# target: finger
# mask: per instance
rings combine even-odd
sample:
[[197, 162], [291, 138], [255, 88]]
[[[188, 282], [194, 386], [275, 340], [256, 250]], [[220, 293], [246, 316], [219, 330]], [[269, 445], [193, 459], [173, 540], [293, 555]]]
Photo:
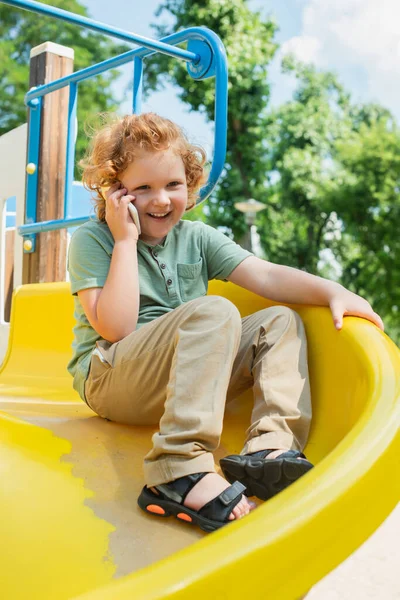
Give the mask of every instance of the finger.
[[372, 307], [369, 304], [367, 310], [352, 311], [344, 314], [349, 314], [350, 316], [354, 316], [362, 318], [368, 320], [373, 323], [382, 330], [384, 330], [384, 326], [383, 322], [381, 318], [377, 313], [373, 311]]
[[383, 331], [385, 330], [385, 327], [383, 321], [380, 316], [376, 313], [373, 313], [376, 315], [377, 319], [377, 324], [379, 328]]
[[127, 194], [127, 195], [122, 196], [120, 200], [121, 202], [127, 205], [136, 200], [136, 197], [132, 195]]
[[342, 307], [340, 305], [333, 303], [331, 306], [331, 311], [335, 328], [338, 330], [341, 330], [343, 325], [343, 315], [344, 311]]
[[106, 199], [113, 193], [119, 189], [121, 184], [118, 182], [116, 183], [115, 183], [111, 186], [108, 188], [101, 188], [105, 191], [102, 192]]
[[122, 188], [115, 191], [110, 195], [108, 199], [112, 202], [119, 202], [123, 196], [127, 193], [127, 190], [124, 188]]
[[372, 313], [368, 313], [365, 317], [366, 318], [372, 322], [379, 328], [383, 331], [384, 331], [384, 326], [383, 322], [381, 318], [377, 313], [373, 312]]
[[345, 312], [345, 317], [347, 313], [348, 316], [353, 316], [365, 319], [371, 322], [377, 326], [377, 327], [383, 331], [384, 331], [384, 325], [382, 320], [380, 316], [371, 309], [372, 310], [366, 311], [357, 311]]
[[127, 189], [125, 188], [119, 188], [113, 195], [117, 198], [121, 198], [121, 197], [126, 195], [127, 193]]

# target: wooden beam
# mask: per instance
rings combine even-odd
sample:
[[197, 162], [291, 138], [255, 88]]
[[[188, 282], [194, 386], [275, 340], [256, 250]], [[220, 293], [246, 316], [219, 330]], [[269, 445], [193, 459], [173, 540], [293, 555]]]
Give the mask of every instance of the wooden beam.
[[[64, 201], [67, 127], [69, 92], [69, 87], [45, 95], [43, 101], [41, 127], [41, 141], [38, 171], [38, 188], [37, 221], [43, 221], [64, 218]], [[35, 253], [24, 253], [23, 266], [23, 283], [66, 281], [67, 229], [38, 234]], [[73, 49], [47, 42], [31, 50], [29, 88], [58, 79], [73, 72]]]

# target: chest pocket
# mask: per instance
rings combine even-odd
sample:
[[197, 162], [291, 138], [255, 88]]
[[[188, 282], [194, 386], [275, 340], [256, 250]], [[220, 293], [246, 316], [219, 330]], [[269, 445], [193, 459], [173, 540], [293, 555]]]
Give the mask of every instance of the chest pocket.
[[184, 302], [206, 295], [207, 291], [207, 288], [202, 276], [202, 269], [203, 261], [201, 257], [198, 263], [192, 264], [187, 264], [177, 263], [177, 272], [181, 297]]

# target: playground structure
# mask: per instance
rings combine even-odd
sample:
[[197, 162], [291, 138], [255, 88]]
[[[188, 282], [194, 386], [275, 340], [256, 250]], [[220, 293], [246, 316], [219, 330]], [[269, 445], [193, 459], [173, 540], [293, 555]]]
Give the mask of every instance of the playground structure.
[[[172, 52], [187, 33], [182, 32], [158, 42], [119, 32], [118, 37], [142, 44], [140, 48], [57, 81], [40, 86], [26, 95], [30, 112], [28, 158], [24, 154], [27, 132], [24, 126], [0, 139], [0, 201], [16, 195], [16, 228], [21, 235], [15, 236], [14, 285], [10, 324], [5, 323], [4, 220], [1, 235], [1, 347], [7, 348], [0, 373], [0, 437], [4, 485], [0, 496], [2, 552], [2, 589], [6, 598], [111, 599], [201, 599], [208, 594], [217, 599], [265, 596], [280, 600], [296, 600], [361, 544], [388, 515], [399, 499], [399, 392], [400, 352], [386, 335], [366, 320], [346, 317], [343, 332], [335, 332], [328, 308], [296, 306], [305, 323], [308, 338], [314, 417], [306, 454], [317, 466], [291, 487], [258, 508], [250, 516], [208, 536], [170, 520], [161, 521], [140, 513], [135, 500], [142, 486], [141, 463], [154, 429], [123, 426], [101, 420], [77, 397], [66, 369], [72, 340], [73, 305], [68, 282], [22, 284], [22, 245], [26, 254], [35, 254], [36, 234], [80, 224], [87, 216], [36, 223], [42, 95], [70, 85], [64, 216], [71, 196], [77, 81], [128, 60], [134, 60], [134, 112], [140, 112], [142, 59], [154, 50]], [[226, 77], [223, 48], [216, 36], [202, 28], [192, 28], [193, 42], [179, 57], [189, 62], [189, 75], [198, 79], [216, 73], [216, 145], [211, 177], [201, 194], [202, 201], [215, 187], [224, 161], [226, 133]], [[248, 421], [252, 395], [246, 394], [229, 407], [222, 442], [215, 459], [239, 451]], [[211, 282], [209, 293], [225, 296], [236, 304], [243, 316], [272, 304], [231, 284]], [[7, 4], [40, 12], [109, 33], [113, 29], [35, 2], [21, 0]], [[24, 185], [26, 164], [35, 165], [27, 179], [26, 203]], [[6, 150], [18, 140], [16, 156]]]

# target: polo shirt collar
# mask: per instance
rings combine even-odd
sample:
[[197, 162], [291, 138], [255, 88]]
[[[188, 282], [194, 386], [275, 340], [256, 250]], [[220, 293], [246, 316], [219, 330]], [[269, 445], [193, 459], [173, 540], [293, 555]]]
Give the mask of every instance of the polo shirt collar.
[[137, 243], [143, 247], [150, 248], [156, 250], [156, 249], [161, 250], [167, 247], [168, 244], [171, 238], [172, 232], [172, 228], [161, 243], [153, 246], [153, 245], [147, 243], [139, 239]]

